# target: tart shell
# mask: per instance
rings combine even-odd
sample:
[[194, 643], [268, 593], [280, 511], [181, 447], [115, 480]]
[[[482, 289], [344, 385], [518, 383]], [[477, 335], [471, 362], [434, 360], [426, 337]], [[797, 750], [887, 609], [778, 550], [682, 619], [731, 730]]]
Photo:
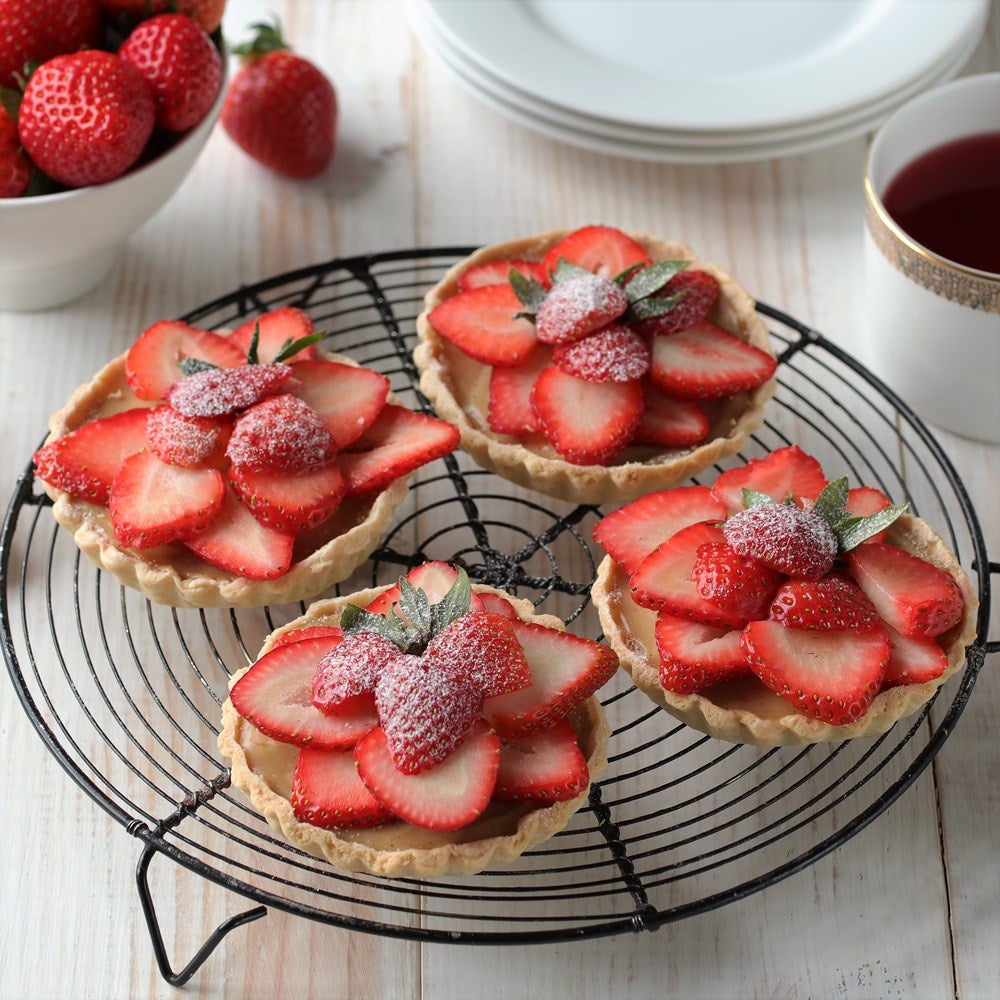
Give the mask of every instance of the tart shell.
[[[487, 422], [490, 367], [471, 359], [436, 333], [427, 316], [436, 305], [458, 293], [458, 277], [471, 267], [500, 260], [521, 259], [538, 260], [570, 231], [560, 230], [484, 247], [453, 266], [425, 296], [425, 307], [416, 324], [419, 341], [412, 357], [421, 374], [420, 389], [433, 404], [438, 415], [459, 427], [463, 447], [479, 464], [516, 484], [569, 502], [594, 504], [625, 503], [651, 491], [666, 488], [692, 476], [741, 448], [749, 434], [762, 424], [765, 403], [773, 396], [777, 383], [774, 377], [754, 390], [707, 404], [712, 425], [706, 442], [693, 448], [666, 452], [646, 447], [626, 448], [615, 464], [577, 466], [560, 457], [540, 433], [522, 439], [492, 432]], [[715, 266], [700, 260], [688, 247], [644, 234], [630, 234], [655, 260], [689, 260], [692, 267], [712, 274], [719, 283], [719, 298], [707, 318], [773, 356], [767, 330], [755, 310], [754, 300], [727, 274]]]
[[[231, 782], [248, 796], [255, 809], [294, 846], [337, 867], [388, 877], [404, 876], [426, 878], [444, 875], [470, 875], [505, 864], [560, 831], [587, 800], [589, 788], [572, 800], [545, 805], [522, 802], [492, 802], [478, 819], [461, 830], [442, 832], [418, 828], [400, 821], [368, 829], [325, 829], [297, 820], [290, 799], [290, 784], [298, 748], [267, 738], [241, 717], [227, 699], [222, 708], [222, 729], [217, 740], [221, 753], [231, 761]], [[606, 740], [610, 732], [600, 702], [594, 696], [579, 704], [568, 717], [589, 767], [592, 782], [607, 768]], [[343, 608], [349, 603], [364, 607], [388, 588], [382, 587], [317, 602], [302, 616], [268, 636], [259, 655], [268, 652], [281, 634], [311, 625], [338, 625]], [[481, 585], [472, 586], [476, 592], [496, 593], [511, 602], [520, 619], [563, 630], [562, 620], [548, 615], [536, 615], [530, 602]], [[232, 676], [230, 689], [246, 671], [248, 667]]]

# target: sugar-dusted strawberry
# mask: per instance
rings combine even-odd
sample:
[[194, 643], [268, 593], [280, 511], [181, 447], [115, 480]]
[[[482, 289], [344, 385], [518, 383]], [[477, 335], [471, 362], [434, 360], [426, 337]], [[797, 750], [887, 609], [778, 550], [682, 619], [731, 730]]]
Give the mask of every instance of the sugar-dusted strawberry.
[[829, 523], [817, 513], [791, 504], [779, 503], [764, 503], [741, 511], [733, 515], [726, 521], [723, 529], [726, 541], [741, 555], [757, 559], [773, 569], [786, 575], [808, 580], [818, 580], [829, 572], [838, 554], [838, 539]]
[[537, 342], [535, 327], [529, 319], [519, 315], [524, 310], [511, 285], [507, 284], [487, 286], [456, 294], [438, 305], [428, 313], [428, 321], [437, 333], [471, 358], [490, 366], [514, 366], [522, 364]]
[[552, 366], [543, 370], [535, 382], [531, 396], [532, 407], [550, 444], [570, 463], [579, 465], [602, 464], [614, 458], [628, 442], [641, 420], [643, 409], [642, 388], [637, 382], [589, 382], [579, 379]]
[[680, 487], [651, 493], [619, 508], [601, 519], [593, 529], [594, 540], [630, 575], [643, 560], [663, 542], [681, 529], [702, 521], [723, 521], [726, 511], [722, 502], [715, 498], [708, 487], [698, 485]]
[[467, 826], [481, 814], [489, 803], [496, 783], [500, 757], [500, 739], [485, 721], [480, 718], [471, 728], [461, 746], [438, 766], [415, 774], [405, 774], [394, 766], [384, 731], [380, 728], [373, 729], [356, 745], [354, 754], [360, 778], [373, 795], [401, 819], [416, 826], [436, 830], [455, 830]]
[[539, 429], [538, 419], [531, 406], [531, 393], [538, 376], [551, 362], [551, 351], [546, 345], [538, 344], [528, 356], [524, 363], [516, 367], [495, 367], [491, 370], [489, 384], [489, 405], [487, 419], [491, 430], [499, 434], [521, 435], [531, 433]]
[[541, 342], [553, 345], [568, 344], [604, 327], [622, 315], [628, 306], [628, 299], [623, 289], [612, 280], [595, 274], [581, 273], [567, 277], [555, 283], [542, 301], [535, 317], [535, 332]]
[[665, 690], [683, 694], [692, 694], [718, 683], [745, 675], [750, 671], [741, 649], [741, 630], [707, 625], [659, 612], [654, 629], [654, 638], [660, 661], [659, 670], [660, 683]]
[[780, 503], [790, 497], [801, 506], [803, 500], [814, 501], [826, 486], [828, 481], [819, 462], [796, 445], [792, 445], [773, 451], [763, 458], [753, 459], [745, 464], [720, 474], [711, 488], [714, 496], [732, 512], [744, 510], [743, 488], [767, 495]]
[[882, 619], [905, 636], [930, 638], [941, 634], [954, 626], [962, 617], [964, 602], [960, 589], [951, 575], [927, 561], [884, 542], [875, 542], [857, 546], [846, 557], [851, 573]]
[[276, 646], [254, 663], [230, 690], [230, 699], [237, 712], [263, 734], [280, 742], [321, 749], [344, 749], [352, 747], [363, 735], [377, 725], [373, 702], [352, 701], [353, 714], [327, 715], [312, 704], [312, 683], [317, 663], [339, 641], [333, 636], [314, 638]]
[[302, 822], [326, 829], [363, 828], [381, 825], [394, 819], [393, 813], [374, 797], [359, 777], [352, 748], [341, 750], [327, 750], [307, 748], [299, 751], [293, 773], [290, 799], [296, 818]]
[[178, 413], [193, 417], [207, 417], [228, 415], [251, 407], [262, 400], [283, 390], [291, 376], [292, 370], [288, 365], [271, 363], [211, 368], [182, 376], [167, 389], [165, 398]]
[[125, 368], [128, 385], [138, 398], [151, 401], [164, 400], [168, 389], [184, 375], [178, 363], [185, 358], [194, 358], [219, 367], [237, 367], [245, 364], [245, 355], [222, 336], [177, 321], [163, 320], [153, 324], [145, 330], [128, 351]]
[[652, 446], [661, 449], [681, 449], [694, 447], [706, 440], [711, 428], [711, 421], [703, 405], [696, 400], [684, 400], [668, 396], [648, 383], [644, 385], [645, 408], [642, 419], [633, 436], [631, 444]]
[[218, 95], [222, 82], [222, 58], [207, 33], [191, 18], [178, 13], [165, 13], [144, 20], [134, 28], [118, 50], [118, 56], [133, 66], [149, 84], [155, 101], [156, 127], [171, 132], [184, 132], [192, 128], [205, 117]]
[[351, 445], [351, 451], [338, 454], [337, 462], [346, 479], [348, 497], [384, 489], [392, 482], [407, 475], [424, 465], [453, 451], [459, 445], [460, 433], [451, 423], [392, 404], [386, 404], [370, 428]]
[[24, 75], [26, 63], [40, 64], [58, 55], [97, 46], [101, 39], [102, 27], [99, 9], [95, 0], [5, 0], [0, 6], [0, 86], [13, 88], [17, 86], [15, 74]]
[[518, 736], [548, 728], [555, 720], [563, 718], [582, 700], [592, 695], [610, 679], [617, 670], [618, 658], [612, 650], [569, 633], [547, 628], [539, 624], [516, 621], [511, 623], [529, 665], [531, 684], [522, 690], [485, 700], [482, 713], [504, 737]]
[[146, 442], [148, 447], [161, 461], [171, 464], [194, 468], [210, 465], [217, 465], [224, 459], [225, 449], [231, 429], [231, 421], [226, 416], [194, 417], [185, 416], [169, 406], [163, 405], [149, 410], [146, 422]]
[[197, 22], [204, 31], [210, 33], [216, 30], [220, 25], [225, 7], [225, 0], [97, 0], [99, 6], [113, 19], [118, 20], [124, 16], [136, 19], [170, 11], [190, 17]]
[[576, 341], [555, 346], [552, 353], [553, 363], [565, 372], [588, 381], [601, 382], [625, 382], [640, 379], [648, 372], [650, 363], [650, 352], [647, 343], [641, 336], [625, 326], [612, 323]]
[[768, 617], [791, 628], [847, 631], [852, 630], [862, 631], [880, 627], [881, 623], [874, 607], [857, 585], [845, 578], [837, 575], [830, 575], [815, 581], [795, 579], [785, 582], [774, 595]]
[[[411, 584], [425, 593], [430, 604], [439, 603], [454, 585], [459, 575], [452, 565], [440, 560], [430, 560], [416, 566], [405, 575], [405, 579]], [[387, 588], [365, 608], [371, 612], [384, 615], [393, 609], [395, 615], [406, 621], [406, 614], [398, 605], [401, 591], [398, 583]], [[472, 612], [484, 610], [479, 595], [471, 591], [469, 597], [470, 602], [468, 611]]]
[[948, 657], [935, 639], [919, 637], [905, 636], [889, 626], [885, 626], [891, 645], [891, 653], [883, 684], [885, 688], [901, 685], [923, 683], [934, 680], [941, 676], [948, 667]]
[[34, 454], [36, 474], [48, 484], [76, 498], [107, 505], [114, 476], [126, 458], [146, 447], [146, 430], [148, 409], [134, 408], [88, 422], [71, 432], [48, 443]]
[[718, 298], [719, 288], [717, 280], [710, 273], [696, 269], [685, 269], [671, 278], [656, 295], [660, 298], [667, 298], [677, 295], [682, 296], [671, 310], [663, 315], [640, 321], [635, 328], [645, 335], [651, 336], [672, 334], [704, 321]]
[[783, 575], [755, 558], [739, 554], [727, 543], [705, 543], [698, 548], [692, 571], [692, 577], [699, 597], [746, 620], [764, 615], [769, 607], [777, 589], [784, 579]]
[[549, 273], [555, 273], [561, 259], [603, 277], [611, 279], [637, 265], [647, 265], [651, 263], [651, 258], [643, 246], [622, 231], [615, 228], [601, 225], [589, 225], [576, 230], [558, 242], [544, 255], [542, 264]]
[[324, 713], [349, 699], [369, 692], [374, 693], [377, 680], [392, 659], [402, 655], [398, 647], [385, 637], [374, 632], [366, 631], [347, 635], [323, 656], [317, 665], [312, 684], [312, 703]]
[[286, 645], [314, 638], [328, 637], [335, 638], [339, 640], [343, 638], [343, 632], [339, 627], [327, 625], [310, 625], [288, 631], [281, 634], [274, 640], [274, 646]]
[[834, 725], [844, 725], [854, 722], [864, 714], [881, 687], [891, 652], [890, 641], [884, 629], [879, 628], [866, 631], [826, 631], [788, 628], [776, 621], [763, 620], [749, 623], [741, 633], [744, 653], [751, 668], [764, 684], [803, 713]]
[[[227, 339], [247, 356], [256, 334], [257, 340], [257, 359], [262, 365], [273, 361], [289, 345], [313, 335], [313, 322], [307, 313], [296, 307], [283, 307], [268, 311], [243, 323], [232, 332]], [[297, 351], [291, 360], [296, 363], [307, 360], [315, 360], [319, 357], [314, 344], [308, 344]]]
[[707, 320], [704, 320], [675, 334], [653, 338], [650, 378], [662, 391], [677, 397], [691, 399], [716, 399], [751, 390], [767, 381], [776, 371], [776, 361], [771, 355]]
[[[226, 454], [232, 463], [255, 471], [278, 472], [296, 472], [314, 470], [330, 463], [336, 451], [335, 442], [319, 416], [302, 400], [296, 396], [286, 393], [265, 398], [236, 417]], [[247, 366], [249, 370], [262, 366]]]
[[32, 174], [32, 164], [25, 154], [19, 137], [16, 122], [0, 104], [0, 199], [20, 197], [28, 189]]
[[470, 267], [458, 276], [457, 283], [459, 291], [465, 291], [486, 286], [508, 284], [511, 269], [526, 277], [543, 284], [548, 282], [548, 274], [541, 263], [520, 259], [487, 262]]
[[324, 466], [299, 470], [293, 474], [283, 471], [258, 471], [242, 466], [231, 466], [228, 472], [230, 483], [238, 496], [260, 522], [282, 532], [298, 534], [323, 523], [331, 517], [338, 507], [346, 489], [343, 475], [334, 463]]
[[500, 761], [494, 796], [497, 800], [530, 800], [542, 802], [567, 801], [583, 794], [589, 785], [590, 777], [588, 765], [579, 747], [575, 731], [567, 721], [560, 720], [548, 730], [501, 742]]

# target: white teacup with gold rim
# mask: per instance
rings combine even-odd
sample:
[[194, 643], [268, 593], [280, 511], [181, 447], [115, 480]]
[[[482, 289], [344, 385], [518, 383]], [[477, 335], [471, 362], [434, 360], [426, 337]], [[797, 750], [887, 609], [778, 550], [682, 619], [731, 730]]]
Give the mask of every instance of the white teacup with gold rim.
[[[927, 92], [902, 107], [881, 126], [870, 147], [865, 172], [866, 212], [866, 359], [876, 373], [922, 417], [940, 427], [976, 439], [1000, 443], [1000, 263], [1000, 225], [988, 218], [990, 191], [1000, 199], [1000, 72], [966, 77]], [[971, 223], [963, 231], [959, 208], [948, 208], [934, 221], [916, 214], [921, 201], [957, 195], [971, 204]], [[980, 175], [977, 181], [956, 179], [961, 172]], [[909, 195], [903, 194], [904, 172], [909, 172]]]

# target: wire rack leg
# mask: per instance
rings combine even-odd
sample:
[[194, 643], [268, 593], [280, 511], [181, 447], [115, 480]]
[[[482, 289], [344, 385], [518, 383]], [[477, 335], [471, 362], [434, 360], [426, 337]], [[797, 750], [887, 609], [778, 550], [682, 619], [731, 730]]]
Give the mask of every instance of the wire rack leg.
[[267, 907], [260, 906], [236, 915], [220, 923], [187, 965], [179, 972], [173, 972], [167, 955], [151, 895], [147, 875], [148, 867], [156, 851], [152, 846], [147, 844], [140, 857], [136, 871], [137, 888], [157, 964], [162, 977], [173, 986], [182, 987], [200, 967], [231, 930], [262, 917], [267, 914]]

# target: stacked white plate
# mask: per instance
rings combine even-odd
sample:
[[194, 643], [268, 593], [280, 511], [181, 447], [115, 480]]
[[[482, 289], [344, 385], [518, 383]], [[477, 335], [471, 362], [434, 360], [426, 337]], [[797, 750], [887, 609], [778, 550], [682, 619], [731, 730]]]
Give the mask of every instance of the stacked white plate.
[[757, 160], [813, 150], [868, 132], [911, 96], [957, 75], [979, 42], [989, 13], [989, 0], [409, 0], [410, 21], [419, 40], [468, 92], [509, 118], [566, 143], [619, 156], [676, 163], [715, 163]]

